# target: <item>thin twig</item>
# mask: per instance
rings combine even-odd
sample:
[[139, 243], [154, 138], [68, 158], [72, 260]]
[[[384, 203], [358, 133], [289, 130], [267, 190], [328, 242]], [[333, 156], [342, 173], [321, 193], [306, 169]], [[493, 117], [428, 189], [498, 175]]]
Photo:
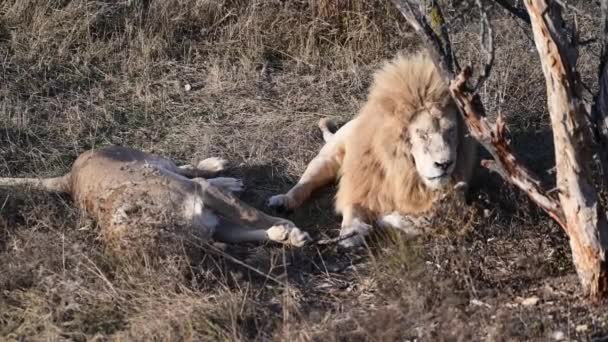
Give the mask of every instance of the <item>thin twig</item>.
[[485, 59], [484, 65], [482, 69], [482, 73], [478, 79], [476, 84], [473, 89], [477, 92], [489, 76], [494, 63], [495, 53], [493, 38], [493, 30], [489, 20], [487, 12], [484, 8], [481, 0], [476, 0], [476, 3], [479, 9], [481, 18], [480, 41], [481, 51]]
[[[443, 43], [441, 38], [428, 23], [425, 17], [420, 10], [419, 5], [419, 1], [411, 0], [391, 0], [396, 7], [424, 41], [427, 47], [431, 57], [442, 75], [447, 79], [452, 79], [455, 73], [453, 56], [449, 40]], [[433, 13], [437, 16], [437, 22], [443, 24], [444, 20], [440, 10]], [[447, 35], [447, 30], [445, 34]]]
[[219, 256], [224, 257], [235, 263], [248, 269], [256, 273], [285, 287], [288, 287], [288, 284], [282, 281], [277, 278], [265, 273], [246, 263], [232, 256], [209, 243], [205, 241], [203, 242], [204, 246], [209, 248], [207, 249], [213, 252]]
[[334, 238], [325, 239], [321, 239], [313, 241], [314, 244], [319, 245], [325, 245], [336, 244], [342, 241], [353, 237], [357, 235], [359, 233], [355, 232], [352, 232], [345, 235]]
[[513, 15], [523, 21], [529, 25], [531, 24], [530, 18], [527, 12], [524, 8], [517, 7], [512, 5], [507, 1], [509, 0], [494, 0], [494, 1]]
[[562, 7], [562, 8], [570, 10], [576, 14], [579, 15], [584, 18], [589, 19], [595, 19], [590, 15], [574, 6], [567, 1], [565, 0], [552, 0], [554, 1]]

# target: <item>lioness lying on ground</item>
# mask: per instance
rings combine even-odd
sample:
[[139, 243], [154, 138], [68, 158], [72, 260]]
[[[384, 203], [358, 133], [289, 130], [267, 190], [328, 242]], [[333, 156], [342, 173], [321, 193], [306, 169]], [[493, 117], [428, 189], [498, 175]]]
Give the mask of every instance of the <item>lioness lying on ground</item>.
[[42, 179], [30, 178], [0, 178], [0, 186], [28, 185], [43, 190], [69, 193], [77, 205], [95, 218], [101, 228], [101, 239], [116, 251], [124, 251], [143, 241], [133, 241], [142, 238], [141, 227], [151, 224], [165, 226], [169, 225], [182, 227], [171, 232], [206, 240], [212, 237], [224, 242], [259, 242], [268, 240], [301, 247], [310, 239], [308, 234], [300, 230], [291, 221], [267, 215], [245, 204], [232, 194], [243, 190], [243, 183], [235, 178], [211, 178], [224, 168], [226, 162], [218, 158], [205, 159], [195, 167], [188, 165], [177, 167], [171, 160], [129, 148], [112, 146], [89, 151], [80, 155], [74, 163], [71, 172], [62, 177]]
[[282, 210], [289, 210], [300, 207], [313, 191], [339, 177], [339, 188], [336, 198], [336, 210], [343, 215], [340, 236], [352, 236], [340, 242], [345, 247], [360, 245], [372, 227], [370, 223], [397, 228], [411, 233], [417, 231], [413, 225], [417, 216], [429, 211], [435, 201], [443, 196], [447, 190], [457, 186], [460, 191], [465, 191], [476, 160], [476, 143], [467, 136], [466, 127], [450, 97], [448, 87], [425, 52], [409, 56], [400, 56], [385, 64], [375, 75], [366, 103], [355, 118], [347, 123], [333, 135], [327, 126], [327, 119], [319, 122], [326, 143], [318, 154], [310, 163], [297, 184], [285, 194], [273, 196], [269, 200], [269, 206]]

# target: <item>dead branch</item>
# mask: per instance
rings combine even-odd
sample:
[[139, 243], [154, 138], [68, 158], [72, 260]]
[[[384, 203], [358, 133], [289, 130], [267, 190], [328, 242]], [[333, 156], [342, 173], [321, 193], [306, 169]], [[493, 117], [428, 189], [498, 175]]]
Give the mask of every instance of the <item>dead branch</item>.
[[606, 261], [606, 250], [608, 246], [608, 224], [605, 213], [598, 199], [597, 193], [591, 183], [591, 174], [588, 168], [592, 161], [588, 149], [590, 133], [586, 110], [578, 85], [578, 75], [575, 71], [577, 52], [575, 46], [566, 40], [562, 31], [564, 27], [561, 16], [561, 8], [550, 0], [525, 0], [525, 4], [531, 20], [533, 33], [546, 82], [548, 107], [552, 124], [556, 158], [556, 176], [560, 202], [566, 221], [574, 263], [583, 288], [595, 299], [608, 295], [608, 265]]
[[[454, 57], [446, 29], [439, 30], [439, 34], [431, 27], [425, 18], [421, 2], [416, 0], [391, 0], [408, 22], [424, 41], [425, 45], [428, 47], [429, 53], [441, 74], [447, 79], [452, 79], [455, 71], [454, 64]], [[438, 5], [433, 0], [431, 11], [435, 19], [435, 27], [443, 26], [445, 21]]]
[[314, 244], [322, 246], [325, 245], [331, 245], [336, 244], [342, 241], [358, 235], [358, 233], [356, 232], [351, 232], [351, 233], [341, 236], [335, 238], [323, 239], [319, 239], [315, 241], [313, 241]]
[[584, 18], [591, 19], [593, 18], [591, 16], [565, 0], [552, 0], [554, 1], [562, 7], [562, 8], [567, 9], [580, 16]]
[[469, 91], [467, 87], [467, 82], [471, 72], [467, 66], [450, 84], [450, 91], [456, 103], [464, 117], [471, 134], [493, 157], [493, 161], [484, 161], [482, 165], [499, 174], [506, 180], [512, 183], [522, 190], [538, 205], [560, 224], [566, 230], [565, 219], [557, 201], [554, 197], [547, 195], [543, 190], [540, 182], [518, 159], [511, 149], [506, 137], [506, 123], [500, 114], [495, 125], [491, 125], [486, 118], [485, 111], [477, 95]]

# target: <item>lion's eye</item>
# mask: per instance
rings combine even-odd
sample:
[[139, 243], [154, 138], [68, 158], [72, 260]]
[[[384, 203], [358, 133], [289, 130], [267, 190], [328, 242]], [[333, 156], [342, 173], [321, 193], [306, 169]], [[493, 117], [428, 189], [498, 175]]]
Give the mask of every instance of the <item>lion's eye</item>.
[[418, 129], [417, 133], [420, 138], [424, 140], [426, 140], [428, 138], [428, 134], [426, 132], [419, 130]]

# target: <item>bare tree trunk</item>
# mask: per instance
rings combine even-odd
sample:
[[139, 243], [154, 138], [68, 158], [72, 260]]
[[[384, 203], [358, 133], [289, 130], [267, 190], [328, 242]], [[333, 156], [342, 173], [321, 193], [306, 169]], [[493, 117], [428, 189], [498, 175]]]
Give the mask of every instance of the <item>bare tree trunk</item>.
[[596, 191], [591, 183], [591, 174], [589, 168], [593, 161], [588, 150], [591, 132], [585, 107], [577, 90], [577, 79], [572, 69], [576, 62], [576, 52], [575, 47], [564, 41], [565, 35], [558, 31], [561, 27], [560, 7], [547, 0], [526, 0], [525, 4], [530, 17], [535, 41], [546, 81], [548, 108], [550, 113], [555, 147], [557, 183], [559, 191], [559, 198], [566, 221], [566, 228], [570, 241], [574, 264], [583, 287], [594, 298], [602, 297], [608, 294], [608, 270], [606, 260], [608, 225], [605, 214], [599, 201]]

